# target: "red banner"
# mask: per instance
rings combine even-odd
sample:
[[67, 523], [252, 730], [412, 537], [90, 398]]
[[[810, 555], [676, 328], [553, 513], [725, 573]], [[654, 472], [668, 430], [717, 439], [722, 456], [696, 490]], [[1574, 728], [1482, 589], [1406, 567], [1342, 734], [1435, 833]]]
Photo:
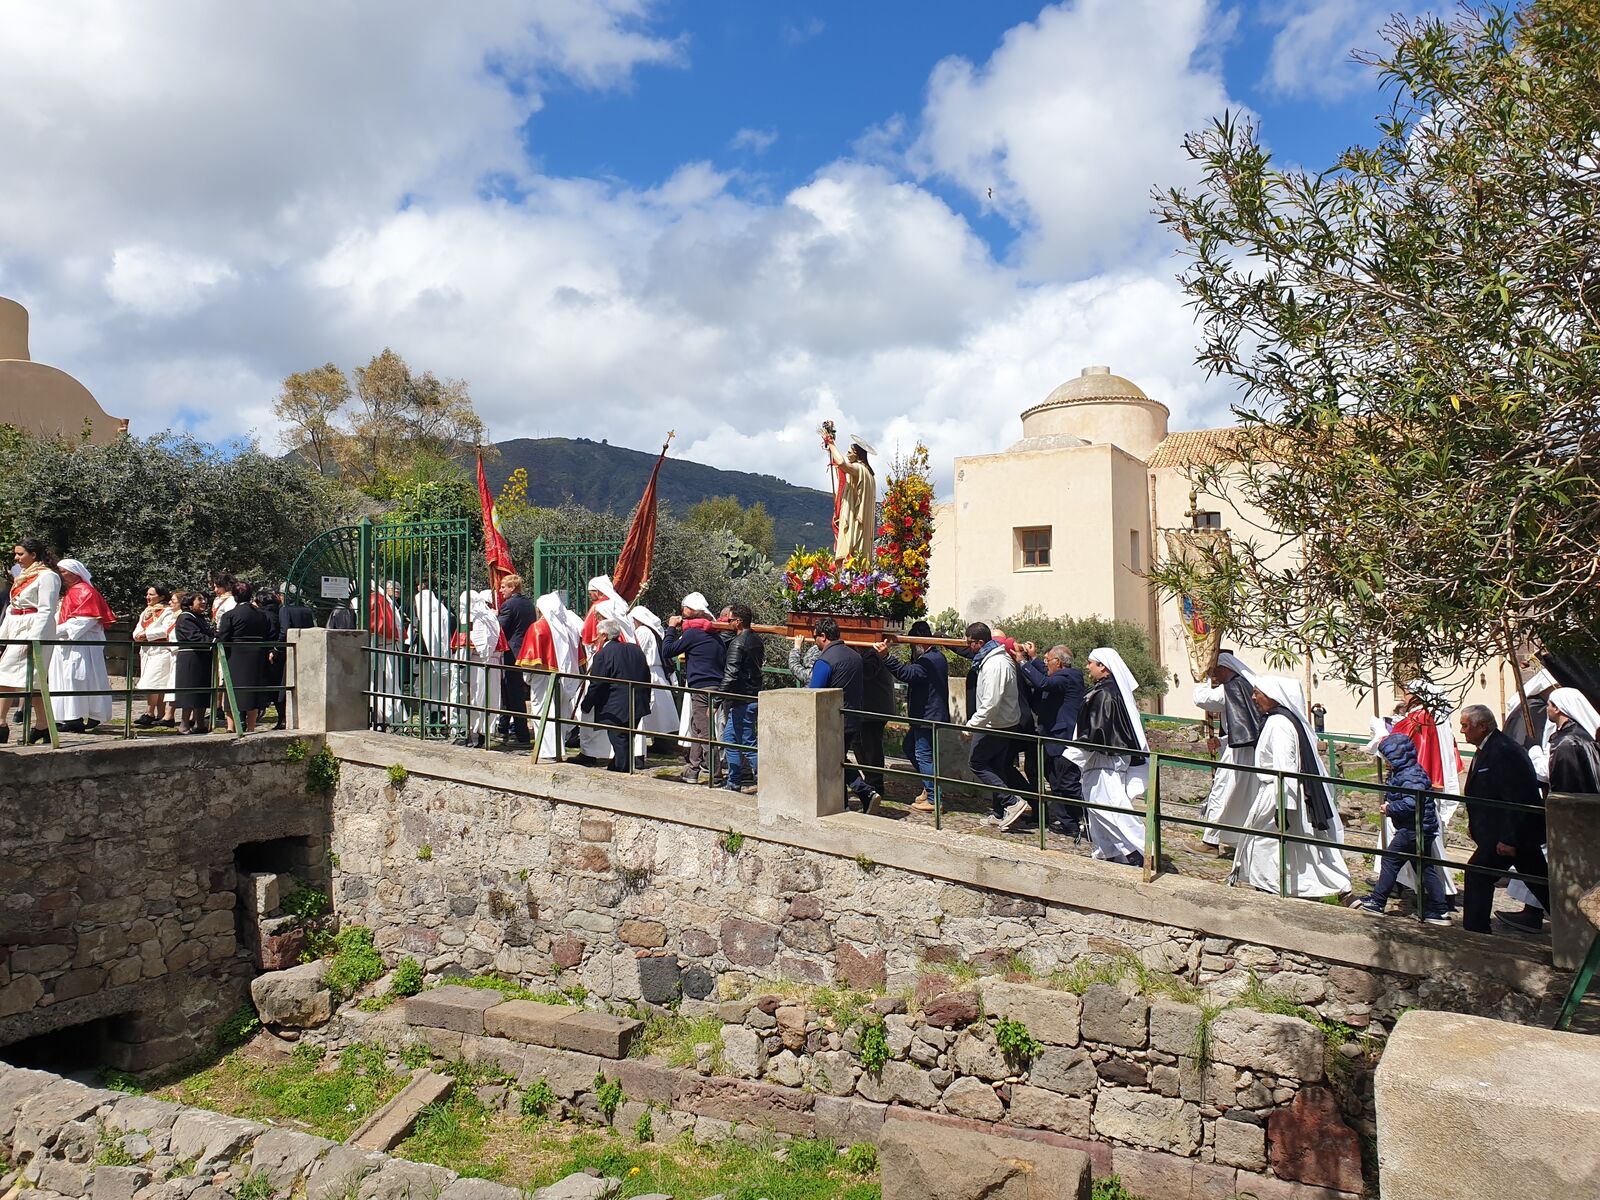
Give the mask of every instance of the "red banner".
[[491, 589], [494, 593], [494, 602], [497, 608], [499, 603], [499, 586], [502, 578], [515, 572], [509, 547], [501, 531], [498, 515], [486, 481], [481, 451], [477, 454], [477, 481], [480, 497], [484, 534], [484, 544]]
[[651, 473], [640, 502], [634, 513], [622, 548], [612, 575], [612, 582], [620, 596], [631, 604], [636, 601], [648, 578], [653, 555], [657, 518], [657, 484], [660, 470], [674, 433], [669, 433]]

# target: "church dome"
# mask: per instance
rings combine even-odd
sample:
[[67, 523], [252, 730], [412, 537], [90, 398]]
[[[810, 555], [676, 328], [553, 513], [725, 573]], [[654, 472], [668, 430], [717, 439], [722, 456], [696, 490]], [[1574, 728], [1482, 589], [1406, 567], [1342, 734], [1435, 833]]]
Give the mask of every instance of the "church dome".
[[1052, 391], [1043, 401], [1022, 412], [1023, 443], [1039, 439], [1068, 437], [1089, 443], [1111, 443], [1140, 458], [1146, 458], [1166, 436], [1170, 411], [1127, 378], [1114, 374], [1105, 366], [1090, 366]]

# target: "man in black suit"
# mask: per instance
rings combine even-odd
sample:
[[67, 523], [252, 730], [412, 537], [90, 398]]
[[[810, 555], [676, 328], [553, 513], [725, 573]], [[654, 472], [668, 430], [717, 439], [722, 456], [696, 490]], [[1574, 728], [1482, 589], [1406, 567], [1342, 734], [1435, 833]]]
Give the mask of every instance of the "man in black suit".
[[633, 684], [649, 684], [650, 676], [647, 661], [640, 647], [620, 639], [621, 627], [617, 621], [609, 619], [599, 622], [597, 633], [602, 642], [589, 661], [589, 680], [580, 707], [595, 722], [614, 727], [605, 730], [612, 752], [608, 767], [611, 771], [627, 772], [632, 770], [632, 732], [638, 720], [650, 711], [650, 696], [648, 690], [636, 688]]
[[[1477, 847], [1468, 864], [1492, 870], [1466, 872], [1463, 901], [1463, 927], [1469, 931], [1488, 933], [1496, 881], [1513, 867], [1545, 910], [1549, 908], [1548, 884], [1535, 883], [1528, 877], [1549, 878], [1543, 848], [1545, 828], [1543, 798], [1529, 753], [1498, 728], [1494, 714], [1483, 705], [1469, 705], [1460, 712], [1461, 734], [1477, 748], [1464, 788], [1469, 820], [1469, 835]], [[1476, 797], [1527, 806], [1516, 810], [1473, 803]], [[1535, 932], [1538, 928], [1500, 917], [1503, 923], [1521, 932]]]
[[[501, 660], [514, 669], [525, 635], [538, 618], [534, 606], [522, 593], [523, 579], [519, 574], [509, 574], [500, 581], [498, 619], [508, 647]], [[531, 738], [526, 714], [530, 691], [521, 670], [511, 669], [501, 673], [501, 695], [504, 708], [510, 710], [511, 715], [503, 714], [498, 719], [498, 731], [504, 739], [524, 745], [530, 744]]]

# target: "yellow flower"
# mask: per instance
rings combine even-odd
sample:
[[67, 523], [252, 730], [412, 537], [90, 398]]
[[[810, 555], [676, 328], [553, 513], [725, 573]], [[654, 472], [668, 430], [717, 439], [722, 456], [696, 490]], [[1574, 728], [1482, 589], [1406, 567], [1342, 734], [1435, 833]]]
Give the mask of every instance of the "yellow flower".
[[637, 1166], [635, 1166], [630, 1169], [629, 1176], [637, 1176], [640, 1172], [641, 1168]]

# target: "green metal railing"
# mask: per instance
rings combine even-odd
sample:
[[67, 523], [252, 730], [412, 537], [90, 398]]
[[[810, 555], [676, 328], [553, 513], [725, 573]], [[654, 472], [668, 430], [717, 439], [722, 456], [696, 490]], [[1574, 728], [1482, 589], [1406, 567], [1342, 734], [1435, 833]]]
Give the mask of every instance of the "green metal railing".
[[[8, 744], [26, 745], [34, 699], [38, 700], [43, 710], [50, 747], [59, 748], [62, 737], [55, 712], [56, 701], [70, 697], [109, 697], [113, 700], [111, 718], [96, 722], [95, 732], [120, 727], [120, 739], [127, 740], [147, 736], [169, 736], [163, 728], [138, 726], [134, 712], [137, 700], [150, 693], [138, 687], [134, 668], [135, 651], [150, 649], [149, 644], [126, 641], [72, 641], [64, 638], [18, 641], [0, 640], [0, 651], [15, 644], [28, 646], [23, 690], [1, 694], [13, 700], [25, 713], [22, 739]], [[227, 650], [262, 650], [284, 655], [284, 679], [251, 690], [272, 693], [274, 705], [292, 703], [295, 692], [292, 642], [204, 642], [203, 646], [170, 642], [176, 654], [193, 653], [202, 648], [210, 657], [210, 680], [205, 689], [184, 689], [181, 695], [204, 696], [204, 703], [187, 706], [177, 703], [180, 708], [204, 709], [213, 724], [218, 713], [225, 715], [238, 737], [246, 732]], [[98, 689], [52, 689], [49, 683], [49, 656], [57, 647], [124, 650], [129, 667], [120, 686]], [[117, 699], [123, 701], [120, 720], [115, 714]], [[180, 694], [175, 687], [162, 690], [161, 695]]]
[[571, 608], [587, 608], [588, 581], [600, 575], [612, 573], [623, 544], [620, 539], [604, 539], [585, 541], [547, 541], [540, 536], [534, 541], [532, 561], [527, 570], [526, 578], [534, 583], [531, 594], [540, 595], [552, 592], [562, 592]]
[[[1047, 787], [1046, 761], [1051, 752], [1070, 748], [1127, 758], [1136, 751], [1072, 739], [1063, 739], [1019, 731], [984, 730], [949, 722], [917, 721], [932, 734], [934, 773], [932, 795], [935, 828], [943, 828], [948, 789], [1017, 796], [1030, 803], [1035, 814], [1039, 849], [1048, 850], [1047, 836], [1049, 804], [1068, 805], [1091, 811], [1140, 814], [1144, 827], [1143, 873], [1147, 882], [1165, 870], [1162, 852], [1165, 825], [1229, 833], [1241, 838], [1269, 838], [1277, 843], [1278, 895], [1289, 896], [1287, 846], [1297, 844], [1368, 856], [1391, 854], [1385, 845], [1337, 840], [1290, 829], [1287, 787], [1292, 783], [1322, 782], [1337, 813], [1337, 790], [1383, 793], [1394, 790], [1381, 783], [1369, 783], [1306, 772], [1290, 772], [1154, 750], [1146, 752], [1149, 779], [1141, 809], [1054, 795]], [[1163, 801], [1163, 770], [1240, 771], [1254, 786], [1264, 777], [1275, 780], [1275, 820], [1273, 829], [1239, 825], [1202, 818], [1197, 804]], [[939, 743], [975, 733], [1003, 737], [1017, 746], [1015, 757], [1028, 754], [1033, 768], [1030, 788], [1019, 788], [939, 773]], [[1433, 790], [1397, 789], [1419, 798], [1415, 811], [1416, 850], [1396, 853], [1417, 872], [1416, 898], [1418, 915], [1423, 915], [1426, 895], [1420, 884], [1424, 868], [1483, 873], [1497, 878], [1505, 872], [1432, 855], [1423, 832], [1423, 796], [1435, 803], [1461, 803], [1460, 796]], [[843, 766], [921, 782], [927, 778], [913, 767], [867, 766], [846, 759]], [[1472, 804], [1526, 814], [1543, 813], [1542, 807], [1474, 797]], [[847, 709], [846, 715], [865, 720], [883, 720], [883, 714]], [[1517, 876], [1526, 882], [1548, 884], [1547, 877]]]

